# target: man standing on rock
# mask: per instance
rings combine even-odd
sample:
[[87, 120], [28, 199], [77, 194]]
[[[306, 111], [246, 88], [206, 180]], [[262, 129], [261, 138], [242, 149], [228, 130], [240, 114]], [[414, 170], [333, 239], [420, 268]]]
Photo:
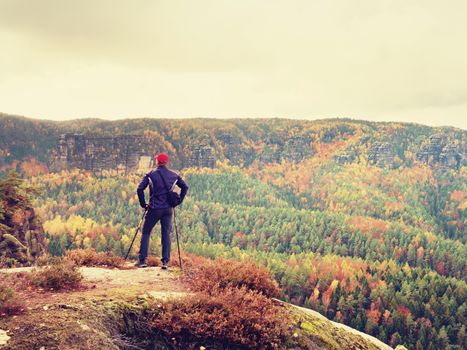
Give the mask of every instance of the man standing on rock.
[[[185, 196], [189, 188], [180, 176], [167, 168], [169, 158], [166, 153], [161, 153], [155, 156], [157, 167], [144, 176], [137, 189], [138, 196], [141, 207], [147, 210], [143, 227], [139, 256], [138, 267], [147, 267], [147, 260], [149, 241], [151, 232], [156, 223], [160, 220], [161, 224], [162, 262], [162, 269], [167, 269], [169, 265], [171, 241], [170, 235], [172, 226], [172, 221], [173, 209], [168, 200], [168, 192], [172, 190], [176, 185], [181, 189], [180, 196], [180, 202], [183, 202]], [[150, 190], [150, 195], [149, 204], [146, 204], [144, 191], [149, 184]]]

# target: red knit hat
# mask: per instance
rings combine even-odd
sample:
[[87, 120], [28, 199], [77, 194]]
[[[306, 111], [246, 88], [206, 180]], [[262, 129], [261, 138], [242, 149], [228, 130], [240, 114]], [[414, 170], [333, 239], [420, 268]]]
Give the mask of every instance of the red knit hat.
[[167, 154], [165, 153], [160, 153], [156, 155], [155, 158], [157, 161], [158, 165], [165, 165], [169, 162], [169, 158]]

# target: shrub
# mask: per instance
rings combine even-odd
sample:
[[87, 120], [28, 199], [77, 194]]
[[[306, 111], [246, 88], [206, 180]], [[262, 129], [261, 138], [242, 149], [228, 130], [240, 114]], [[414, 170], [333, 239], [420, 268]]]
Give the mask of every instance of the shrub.
[[268, 271], [250, 261], [244, 262], [222, 259], [211, 260], [196, 256], [190, 256], [185, 261], [185, 279], [196, 293], [192, 296], [182, 300], [170, 301], [162, 305], [158, 305], [159, 309], [151, 322], [154, 332], [161, 335], [165, 342], [179, 348], [197, 348], [201, 345], [211, 348], [279, 348], [287, 338], [291, 321], [290, 315], [283, 306], [275, 304], [270, 297], [277, 296], [279, 292], [278, 285], [271, 277]]
[[123, 267], [125, 261], [122, 257], [116, 256], [111, 253], [101, 252], [97, 253], [94, 249], [77, 249], [75, 250], [67, 250], [65, 258], [73, 261], [76, 265], [81, 266], [97, 266], [114, 267], [118, 268]]
[[250, 290], [259, 292], [268, 297], [277, 297], [280, 292], [277, 282], [273, 280], [268, 270], [255, 264], [256, 263], [250, 261], [242, 262], [220, 258], [213, 260], [200, 257], [190, 256], [185, 273], [187, 281], [195, 291], [206, 291], [213, 290], [217, 288], [224, 288], [233, 287], [238, 288], [243, 286]]
[[56, 290], [67, 289], [76, 289], [80, 287], [83, 277], [75, 264], [71, 261], [64, 260], [49, 266], [48, 266], [41, 270], [36, 270], [32, 272], [30, 277], [32, 284], [39, 287]]
[[19, 313], [23, 308], [23, 306], [16, 297], [13, 289], [2, 285], [0, 288], [0, 315], [11, 315]]
[[151, 323], [155, 331], [164, 335], [168, 342], [176, 343], [179, 348], [193, 348], [200, 345], [209, 347], [234, 348], [279, 348], [287, 337], [290, 318], [283, 307], [274, 304], [273, 301], [259, 292], [250, 290], [244, 286], [239, 288], [216, 289], [210, 293], [202, 292], [181, 300], [172, 301], [160, 306], [160, 312], [154, 318]]
[[38, 266], [45, 266], [49, 264], [51, 259], [51, 257], [47, 254], [43, 254], [36, 259], [35, 264]]
[[[161, 266], [161, 260], [158, 258], [152, 255], [149, 255], [146, 260], [148, 266], [152, 267], [156, 267]], [[176, 257], [172, 257], [170, 261], [170, 266], [173, 267], [178, 267], [180, 266], [178, 258], [178, 256]], [[183, 263], [184, 259], [182, 262]]]
[[14, 273], [1, 273], [0, 276], [1, 286], [0, 288], [9, 288], [14, 290], [23, 290], [27, 289], [30, 285], [29, 272], [16, 272]]
[[0, 258], [0, 268], [8, 268], [17, 267], [18, 265], [21, 266], [16, 259], [4, 256], [3, 256], [1, 257]]
[[147, 259], [147, 265], [151, 267], [156, 267], [160, 265], [160, 260], [153, 256], [148, 256]]

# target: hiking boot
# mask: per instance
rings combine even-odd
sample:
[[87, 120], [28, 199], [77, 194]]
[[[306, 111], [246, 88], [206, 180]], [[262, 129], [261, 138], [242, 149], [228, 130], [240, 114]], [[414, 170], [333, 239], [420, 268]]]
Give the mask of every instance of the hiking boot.
[[136, 265], [137, 267], [142, 268], [146, 268], [148, 266], [146, 262], [147, 261], [139, 261]]
[[161, 269], [166, 270], [168, 269], [168, 263], [163, 263], [161, 267]]

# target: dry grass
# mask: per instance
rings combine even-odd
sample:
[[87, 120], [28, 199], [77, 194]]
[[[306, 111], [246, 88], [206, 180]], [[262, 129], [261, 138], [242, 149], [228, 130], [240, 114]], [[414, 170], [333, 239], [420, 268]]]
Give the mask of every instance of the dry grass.
[[194, 348], [194, 344], [203, 344], [208, 347], [221, 344], [226, 348], [279, 348], [284, 341], [288, 334], [288, 318], [285, 312], [281, 307], [274, 304], [272, 300], [257, 292], [243, 288], [230, 288], [215, 291], [209, 294], [203, 292], [182, 300], [170, 302], [161, 306], [161, 314], [154, 318], [151, 325], [164, 334], [181, 348]]
[[52, 259], [54, 258], [47, 254], [43, 254], [36, 259], [35, 264], [38, 266], [47, 266]]
[[250, 262], [245, 263], [223, 259], [211, 260], [191, 255], [185, 262], [185, 279], [196, 293], [192, 296], [182, 300], [172, 301], [158, 306], [159, 310], [151, 323], [154, 331], [163, 335], [168, 343], [178, 348], [195, 349], [202, 345], [208, 348], [234, 348], [238, 349], [265, 348], [271, 349], [280, 348], [290, 333], [289, 328], [291, 322], [289, 314], [281, 305], [277, 305], [270, 297], [277, 295], [278, 291], [277, 283], [273, 280], [265, 269]]
[[32, 284], [37, 287], [54, 290], [71, 290], [80, 288], [83, 277], [79, 271], [77, 265], [72, 261], [65, 259], [40, 270], [36, 270], [31, 273], [29, 278]]
[[161, 265], [161, 261], [155, 257], [153, 256], [148, 256], [147, 261], [147, 265], [151, 267], [157, 267]]
[[186, 264], [186, 270], [185, 272], [187, 281], [195, 291], [207, 291], [222, 288], [235, 287], [233, 288], [245, 287], [250, 290], [259, 292], [268, 297], [277, 297], [280, 292], [277, 282], [273, 280], [268, 270], [250, 261], [242, 262], [220, 258], [212, 260], [197, 256], [190, 256]]
[[118, 268], [122, 268], [126, 262], [122, 257], [116, 256], [110, 253], [101, 252], [97, 253], [95, 250], [89, 249], [78, 249], [74, 250], [67, 250], [65, 258], [72, 261], [79, 266], [98, 266]]
[[0, 268], [12, 268], [21, 266], [22, 265], [18, 263], [18, 261], [12, 258], [8, 258], [4, 256], [1, 256], [0, 259]]
[[20, 313], [23, 309], [23, 305], [21, 301], [17, 297], [13, 288], [11, 288], [5, 285], [0, 285], [0, 316], [5, 316], [12, 315]]

